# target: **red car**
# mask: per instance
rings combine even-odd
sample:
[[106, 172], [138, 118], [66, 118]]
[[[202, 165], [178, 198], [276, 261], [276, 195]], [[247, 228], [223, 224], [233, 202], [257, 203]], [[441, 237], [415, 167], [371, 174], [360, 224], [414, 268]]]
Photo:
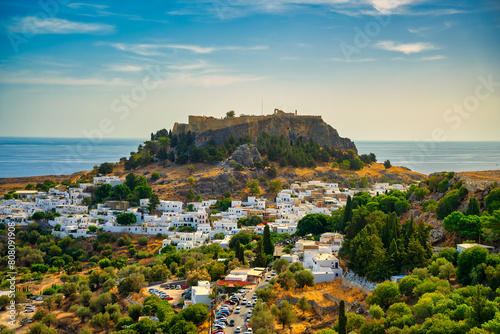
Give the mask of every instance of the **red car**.
[[173, 300], [173, 297], [169, 296], [166, 296], [165, 299], [168, 300]]
[[186, 285], [182, 285], [182, 289], [184, 290], [188, 287]]

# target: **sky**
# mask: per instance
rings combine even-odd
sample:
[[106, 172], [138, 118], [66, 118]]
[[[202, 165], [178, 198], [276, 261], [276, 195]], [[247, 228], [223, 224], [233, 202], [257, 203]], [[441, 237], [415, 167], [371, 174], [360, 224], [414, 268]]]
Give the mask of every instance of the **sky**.
[[148, 138], [150, 133], [162, 128], [171, 129], [175, 122], [187, 123], [188, 115], [225, 116], [227, 111], [234, 110], [236, 115], [269, 114], [276, 108], [301, 115], [320, 115], [343, 136], [356, 140], [435, 141], [500, 141], [500, 2], [493, 0], [424, 1], [420, 0], [258, 0], [107, 1], [75, 2], [67, 0], [7, 0], [0, 3], [0, 136], [116, 138]]

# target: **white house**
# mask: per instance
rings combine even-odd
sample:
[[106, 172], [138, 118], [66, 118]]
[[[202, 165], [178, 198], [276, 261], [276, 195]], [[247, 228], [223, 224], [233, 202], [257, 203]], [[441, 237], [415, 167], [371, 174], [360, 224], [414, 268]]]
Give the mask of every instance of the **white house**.
[[192, 304], [203, 303], [209, 306], [210, 306], [211, 302], [211, 300], [209, 296], [210, 294], [210, 282], [208, 281], [199, 281], [197, 286], [192, 286], [191, 289], [191, 298]]

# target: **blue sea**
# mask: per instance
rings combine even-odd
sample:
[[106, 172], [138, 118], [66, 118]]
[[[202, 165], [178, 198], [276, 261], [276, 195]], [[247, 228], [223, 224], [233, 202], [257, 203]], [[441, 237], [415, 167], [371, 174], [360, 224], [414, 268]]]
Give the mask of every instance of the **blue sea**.
[[386, 160], [390, 160], [391, 164], [397, 166], [404, 166], [409, 168], [414, 171], [426, 174], [443, 171], [453, 171], [457, 172], [466, 171], [495, 170], [500, 170], [500, 142], [421, 142], [355, 141], [359, 154], [369, 153], [371, 152], [375, 154], [378, 162], [382, 163]]
[[[98, 142], [83, 138], [26, 138], [0, 137], [0, 178], [28, 176], [69, 174], [83, 170], [91, 170], [94, 166], [104, 162], [116, 162], [122, 157], [128, 157], [131, 151], [136, 151], [139, 144], [143, 143], [143, 139], [103, 139]], [[500, 169], [500, 142], [446, 142], [432, 143], [356, 141], [359, 154], [374, 152], [379, 163], [389, 159], [393, 165], [398, 165], [407, 167], [414, 171], [427, 174], [438, 171], [467, 171]]]
[[128, 157], [131, 151], [137, 151], [138, 145], [142, 143], [145, 139], [105, 139], [69, 138], [31, 138], [9, 137], [0, 137], [0, 178], [11, 177], [70, 174], [81, 170], [91, 170], [94, 166], [104, 162], [117, 162], [122, 157]]

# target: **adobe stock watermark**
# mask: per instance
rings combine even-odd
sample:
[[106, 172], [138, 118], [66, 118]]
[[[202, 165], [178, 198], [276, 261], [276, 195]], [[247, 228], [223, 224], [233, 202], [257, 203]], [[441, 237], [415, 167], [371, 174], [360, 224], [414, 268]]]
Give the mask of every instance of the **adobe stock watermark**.
[[475, 88], [474, 93], [465, 97], [461, 103], [455, 104], [443, 112], [442, 119], [448, 127], [437, 127], [432, 130], [429, 138], [416, 142], [417, 149], [413, 150], [409, 155], [407, 161], [402, 162], [412, 169], [418, 164], [424, 163], [426, 158], [434, 153], [436, 147], [436, 143], [446, 141], [448, 136], [449, 131], [456, 131], [462, 126], [464, 119], [468, 119], [480, 107], [481, 103], [491, 97], [496, 90], [496, 88], [500, 86], [500, 82], [494, 81], [493, 76], [491, 74], [486, 77], [482, 76], [478, 77], [479, 82]]
[[153, 68], [146, 69], [147, 73], [139, 84], [133, 87], [126, 93], [111, 101], [109, 108], [109, 114], [100, 119], [97, 127], [90, 129], [83, 129], [82, 132], [83, 137], [76, 146], [67, 145], [65, 148], [67, 151], [66, 159], [61, 163], [54, 164], [55, 173], [60, 175], [73, 173], [75, 169], [74, 163], [91, 154], [96, 146], [102, 143], [105, 136], [114, 132], [118, 124], [129, 118], [133, 110], [137, 108], [141, 102], [145, 101], [149, 93], [158, 88], [162, 82], [166, 79], [167, 73], [161, 71], [160, 66], [157, 65]]
[[10, 32], [7, 37], [15, 53], [19, 53], [19, 47], [23, 44], [27, 44], [39, 31], [45, 20], [56, 16], [60, 10], [60, 6], [69, 3], [69, 0], [39, 0], [37, 3], [41, 10], [26, 18], [22, 21], [21, 32]]
[[6, 308], [8, 313], [8, 324], [15, 327], [16, 317], [16, 302], [15, 298], [16, 286], [16, 278], [17, 274], [16, 265], [16, 247], [15, 222], [11, 220], [8, 224], [7, 234], [8, 262], [8, 270], [6, 279], [9, 283], [9, 287], [8, 292], [9, 303]]
[[352, 43], [348, 43], [342, 42], [339, 46], [346, 61], [348, 62], [352, 61], [353, 55], [359, 55], [362, 51], [364, 49], [370, 46], [374, 39], [379, 36], [383, 28], [385, 28], [390, 24], [391, 20], [391, 16], [390, 12], [386, 14], [381, 13], [365, 24], [363, 29], [357, 26], [354, 29], [355, 35], [354, 35]]

